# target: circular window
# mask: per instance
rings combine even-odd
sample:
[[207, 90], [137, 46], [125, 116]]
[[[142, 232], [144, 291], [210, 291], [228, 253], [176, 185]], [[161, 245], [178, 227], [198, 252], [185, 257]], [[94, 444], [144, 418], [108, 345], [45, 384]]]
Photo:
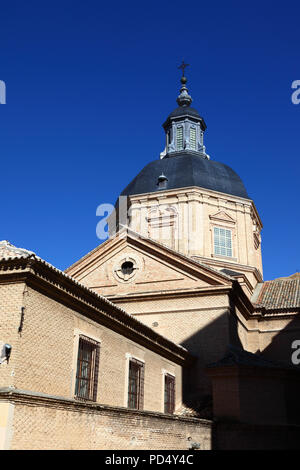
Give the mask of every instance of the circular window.
[[130, 261], [125, 261], [121, 266], [121, 270], [123, 275], [131, 275], [134, 270], [134, 266], [132, 262]]
[[134, 258], [129, 255], [120, 259], [119, 260], [115, 266], [113, 271], [115, 276], [118, 281], [125, 282], [131, 281], [136, 274], [139, 268], [137, 262]]

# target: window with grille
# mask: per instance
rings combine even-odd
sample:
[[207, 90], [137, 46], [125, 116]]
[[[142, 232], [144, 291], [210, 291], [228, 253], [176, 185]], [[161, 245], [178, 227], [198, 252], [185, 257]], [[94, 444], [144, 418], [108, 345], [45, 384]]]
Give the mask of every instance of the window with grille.
[[165, 378], [164, 399], [164, 412], [166, 413], [173, 414], [175, 409], [175, 377], [171, 375], [167, 374], [165, 374]]
[[96, 401], [97, 397], [97, 391], [98, 373], [100, 349], [100, 344], [97, 342], [80, 334], [79, 341], [77, 367], [75, 391], [75, 396], [78, 398]]
[[129, 372], [128, 395], [128, 408], [132, 409], [143, 410], [144, 392], [144, 363], [133, 358], [131, 358], [129, 362]]
[[214, 227], [214, 254], [224, 256], [232, 257], [232, 234], [231, 230], [226, 229], [222, 228]]
[[196, 150], [196, 129], [194, 128], [190, 128], [190, 147], [192, 150]]
[[180, 126], [178, 128], [177, 126], [176, 141], [176, 146], [177, 150], [182, 150], [183, 148], [183, 128], [184, 127]]

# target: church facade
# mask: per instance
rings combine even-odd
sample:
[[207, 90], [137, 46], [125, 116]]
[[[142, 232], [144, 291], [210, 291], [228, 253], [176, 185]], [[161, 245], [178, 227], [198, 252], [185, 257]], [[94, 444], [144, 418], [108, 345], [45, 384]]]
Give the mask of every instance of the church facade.
[[[300, 275], [263, 282], [261, 242], [262, 221], [239, 176], [229, 167], [210, 158], [204, 145], [205, 121], [194, 107], [183, 74], [176, 108], [163, 123], [167, 143], [159, 159], [148, 164], [124, 189], [109, 220], [109, 238], [62, 273], [28, 250], [16, 248], [8, 242], [0, 242], [0, 305], [2, 361], [0, 368], [0, 445], [4, 448], [170, 449], [255, 448], [292, 448], [299, 438], [300, 408], [297, 398], [300, 392], [299, 367], [295, 350], [300, 339]], [[25, 421], [30, 424], [30, 432], [21, 425]]]

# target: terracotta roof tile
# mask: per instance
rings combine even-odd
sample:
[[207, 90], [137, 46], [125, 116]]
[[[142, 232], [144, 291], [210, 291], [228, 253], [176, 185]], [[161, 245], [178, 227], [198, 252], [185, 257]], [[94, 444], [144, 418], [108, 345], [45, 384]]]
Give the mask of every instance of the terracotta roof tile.
[[300, 308], [300, 279], [296, 278], [296, 279], [292, 278], [278, 279], [264, 282], [262, 289], [256, 302], [256, 308], [275, 309], [296, 308]]
[[18, 257], [29, 257], [36, 254], [31, 251], [21, 248], [16, 247], [6, 240], [2, 240], [1, 242], [0, 240], [0, 259], [6, 259]]

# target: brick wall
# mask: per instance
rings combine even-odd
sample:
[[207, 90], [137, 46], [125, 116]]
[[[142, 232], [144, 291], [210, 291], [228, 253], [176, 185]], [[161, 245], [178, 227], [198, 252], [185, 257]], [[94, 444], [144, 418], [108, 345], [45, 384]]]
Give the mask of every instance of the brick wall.
[[18, 362], [20, 355], [19, 348], [19, 344], [21, 340], [21, 336], [18, 332], [21, 322], [21, 308], [23, 305], [23, 301], [26, 289], [26, 285], [22, 282], [14, 283], [0, 285], [0, 342], [11, 344], [13, 347], [9, 365], [5, 362], [0, 367], [0, 387], [5, 386], [13, 386], [15, 381], [15, 368]]
[[75, 403], [71, 401], [66, 401], [35, 396], [14, 394], [10, 399], [14, 404], [14, 414], [13, 429], [7, 442], [10, 449], [43, 449], [81, 449], [91, 450], [103, 449], [110, 450], [175, 449], [188, 450], [193, 442], [199, 443], [202, 449], [211, 449], [211, 421], [169, 416], [157, 413], [129, 411], [125, 409]]
[[[24, 296], [24, 285], [18, 284], [10, 286], [1, 286], [3, 306], [1, 310], [3, 323], [6, 329], [0, 331], [5, 341], [11, 343], [13, 347], [10, 364], [3, 363], [0, 368], [0, 386], [13, 386], [19, 389], [43, 393], [70, 398], [74, 396], [79, 333], [99, 341], [100, 345], [100, 356], [97, 398], [99, 403], [117, 406], [127, 406], [129, 356], [134, 357], [145, 362], [144, 405], [144, 409], [152, 411], [163, 411], [164, 400], [163, 396], [164, 380], [164, 372], [168, 372], [176, 376], [176, 408], [181, 407], [181, 366], [122, 335], [115, 332], [101, 324], [88, 318], [66, 306], [31, 288], [26, 288]], [[19, 335], [18, 330], [22, 302], [25, 306], [23, 328]], [[5, 304], [7, 300], [7, 309]]]
[[164, 336], [178, 344], [183, 345], [192, 354], [198, 358], [191, 372], [192, 378], [192, 385], [187, 378], [188, 396], [193, 388], [193, 396], [210, 394], [210, 382], [204, 371], [205, 366], [222, 358], [225, 354], [230, 341], [229, 332], [229, 301], [227, 295], [211, 296], [188, 297], [179, 299], [171, 298], [123, 303], [120, 305], [141, 321], [154, 329]]
[[300, 427], [293, 425], [288, 426], [254, 425], [239, 423], [221, 422], [213, 423], [213, 421], [162, 415], [158, 413], [144, 412], [137, 412], [124, 409], [96, 405], [78, 404], [71, 400], [59, 400], [54, 398], [14, 393], [7, 394], [0, 391], [0, 411], [2, 404], [9, 405], [11, 409], [9, 414], [14, 417], [10, 421], [10, 425], [5, 442], [5, 449], [18, 450], [102, 450], [189, 450], [194, 442], [200, 445], [200, 449], [204, 450], [259, 449], [299, 449]]

